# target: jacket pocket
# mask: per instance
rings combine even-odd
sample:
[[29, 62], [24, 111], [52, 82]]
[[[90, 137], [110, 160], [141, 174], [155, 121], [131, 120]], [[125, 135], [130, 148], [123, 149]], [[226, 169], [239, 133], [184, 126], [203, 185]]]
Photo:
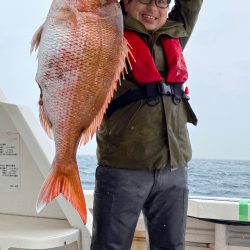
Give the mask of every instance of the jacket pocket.
[[194, 112], [191, 111], [190, 106], [185, 98], [177, 105], [174, 104], [171, 97], [166, 96], [164, 99], [164, 106], [167, 125], [168, 138], [168, 142], [170, 153], [170, 160], [171, 166], [176, 167], [184, 166], [191, 158], [192, 154], [191, 145], [187, 126], [187, 122], [196, 123]]
[[198, 121], [197, 117], [192, 108], [188, 100], [184, 99], [181, 101], [183, 101], [187, 114], [187, 122], [192, 124], [196, 126], [198, 122]]

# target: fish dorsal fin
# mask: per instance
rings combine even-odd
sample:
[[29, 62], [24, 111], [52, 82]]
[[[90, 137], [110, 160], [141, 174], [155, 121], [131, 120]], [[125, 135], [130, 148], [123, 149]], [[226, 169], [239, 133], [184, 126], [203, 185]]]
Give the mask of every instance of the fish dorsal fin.
[[125, 38], [123, 38], [122, 48], [121, 57], [116, 71], [110, 88], [107, 94], [107, 96], [105, 100], [101, 109], [93, 120], [89, 127], [84, 130], [82, 136], [80, 140], [80, 145], [84, 144], [84, 145], [88, 142], [90, 138], [92, 138], [96, 131], [100, 125], [103, 118], [105, 112], [110, 102], [117, 87], [117, 83], [120, 83], [120, 79], [121, 73], [124, 77], [124, 70], [127, 74], [126, 61], [127, 60], [130, 66], [129, 58], [128, 56], [130, 53], [132, 60], [133, 58], [132, 54], [130, 50], [130, 46]]

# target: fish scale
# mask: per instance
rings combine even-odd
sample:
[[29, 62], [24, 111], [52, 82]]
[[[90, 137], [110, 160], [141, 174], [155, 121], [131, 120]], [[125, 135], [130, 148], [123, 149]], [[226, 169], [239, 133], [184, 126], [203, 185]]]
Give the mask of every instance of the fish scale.
[[79, 144], [86, 144], [96, 131], [102, 120], [105, 111], [112, 97], [125, 65], [125, 61], [129, 52], [127, 43], [123, 36], [122, 13], [118, 3], [113, 0], [106, 0], [105, 4], [95, 0], [90, 2], [85, 0], [54, 0], [52, 4], [46, 21], [36, 33], [32, 41], [32, 46], [38, 49], [38, 67], [36, 79], [41, 91], [39, 103], [41, 124], [49, 136], [54, 138], [56, 151], [51, 170], [40, 191], [37, 203], [37, 211], [39, 212], [52, 200], [61, 193], [69, 200], [79, 213], [84, 223], [86, 223], [86, 206], [82, 190], [76, 158], [76, 152]]

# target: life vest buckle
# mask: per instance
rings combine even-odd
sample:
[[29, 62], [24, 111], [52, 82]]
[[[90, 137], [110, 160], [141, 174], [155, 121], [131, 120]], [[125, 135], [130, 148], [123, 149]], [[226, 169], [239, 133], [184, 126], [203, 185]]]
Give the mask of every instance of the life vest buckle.
[[172, 90], [171, 85], [164, 83], [166, 82], [162, 82], [158, 84], [158, 90], [160, 94], [165, 95], [173, 95], [173, 88]]

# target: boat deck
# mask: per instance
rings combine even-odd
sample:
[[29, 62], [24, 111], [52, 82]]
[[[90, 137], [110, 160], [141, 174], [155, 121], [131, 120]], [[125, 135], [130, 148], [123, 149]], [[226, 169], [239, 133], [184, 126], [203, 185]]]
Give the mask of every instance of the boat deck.
[[[26, 107], [8, 103], [4, 98], [0, 88], [0, 142], [3, 148], [12, 148], [7, 158], [4, 153], [0, 159], [2, 166], [7, 170], [11, 163], [11, 171], [15, 169], [15, 178], [10, 178], [2, 172], [0, 190], [0, 216], [11, 219], [5, 219], [6, 225], [0, 231], [0, 250], [15, 249], [32, 249], [42, 238], [49, 244], [39, 244], [39, 249], [74, 250], [89, 250], [90, 246], [92, 230], [92, 216], [90, 212], [93, 207], [93, 191], [84, 191], [86, 200], [88, 217], [87, 224], [83, 225], [79, 215], [65, 199], [60, 196], [52, 202], [38, 215], [35, 210], [36, 199], [40, 188], [50, 169], [54, 154], [49, 141], [31, 111]], [[250, 199], [235, 199], [212, 197], [189, 197], [187, 226], [186, 231], [186, 250], [203, 250], [207, 249], [224, 250], [250, 250]], [[137, 225], [132, 250], [139, 250], [146, 249], [145, 230], [142, 216], [141, 215]], [[58, 228], [53, 222], [53, 227], [47, 224], [48, 219], [58, 221]], [[25, 229], [22, 222], [16, 226], [16, 219], [25, 221]], [[39, 226], [35, 225], [39, 220]], [[53, 237], [52, 233], [59, 237]], [[47, 234], [48, 237], [40, 237]], [[10, 234], [6, 235], [7, 229]]]
[[[215, 237], [214, 233], [215, 227], [214, 223], [199, 221], [200, 220], [194, 218], [188, 217], [187, 224], [186, 238], [185, 247], [186, 245], [185, 250], [211, 250], [215, 249]], [[146, 242], [146, 237], [145, 232], [140, 224], [141, 223], [139, 220], [138, 225], [141, 228], [138, 230], [136, 230], [131, 250], [143, 250], [147, 249]]]

